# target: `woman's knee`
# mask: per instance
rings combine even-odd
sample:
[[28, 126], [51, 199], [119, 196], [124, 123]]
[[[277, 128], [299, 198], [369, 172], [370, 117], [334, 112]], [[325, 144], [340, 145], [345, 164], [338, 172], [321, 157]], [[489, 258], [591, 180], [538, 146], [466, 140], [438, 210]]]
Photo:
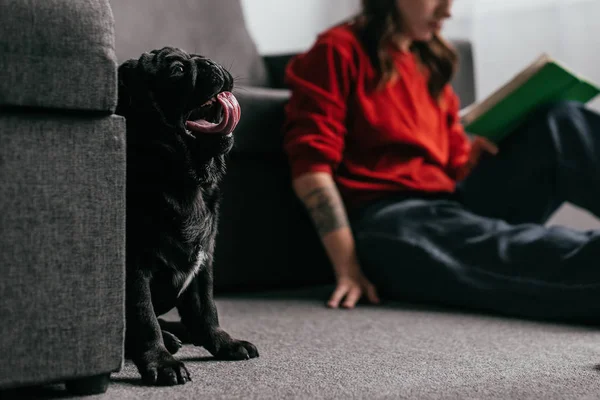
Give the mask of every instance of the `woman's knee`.
[[585, 105], [581, 103], [576, 101], [564, 100], [559, 100], [547, 104], [541, 107], [541, 113], [547, 117], [545, 118], [570, 118], [581, 113], [584, 109]]
[[585, 106], [579, 102], [571, 101], [556, 101], [540, 107], [529, 115], [518, 130], [520, 131], [517, 136], [521, 136], [523, 140], [534, 141], [540, 145], [544, 142], [548, 143], [550, 147], [555, 148], [566, 140], [570, 141], [574, 140], [587, 142], [588, 129], [588, 120], [586, 116]]
[[584, 107], [581, 103], [572, 101], [555, 101], [541, 106], [530, 113], [525, 119], [523, 123], [523, 128], [530, 131], [541, 131], [549, 134], [551, 129], [557, 126], [557, 123], [571, 122], [579, 118]]

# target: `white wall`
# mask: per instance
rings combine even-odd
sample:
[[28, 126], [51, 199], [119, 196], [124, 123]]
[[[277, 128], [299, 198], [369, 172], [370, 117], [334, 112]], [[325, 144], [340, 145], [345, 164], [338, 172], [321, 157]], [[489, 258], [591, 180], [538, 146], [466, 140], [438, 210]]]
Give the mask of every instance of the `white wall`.
[[[600, 0], [594, 0], [483, 0], [461, 0], [455, 2], [454, 18], [447, 23], [444, 34], [448, 37], [462, 37], [473, 41], [475, 55], [477, 91], [477, 97], [481, 99], [489, 94], [543, 52], [547, 52], [581, 75], [600, 84], [600, 25], [597, 21], [600, 17]], [[591, 105], [600, 111], [600, 100]]]
[[297, 52], [306, 49], [314, 40], [316, 35], [321, 31], [356, 12], [359, 8], [360, 0], [242, 0], [248, 26], [251, 34], [255, 40], [261, 54], [275, 54], [283, 52]]
[[[600, 0], [459, 0], [454, 3], [454, 18], [447, 22], [444, 33], [448, 37], [467, 38], [473, 42], [477, 72], [477, 97], [483, 98], [530, 62], [540, 53], [546, 51], [578, 72], [595, 82], [600, 82]], [[302, 51], [310, 46], [319, 32], [355, 13], [359, 9], [360, 0], [242, 0], [250, 32], [257, 44], [261, 54], [271, 54]], [[600, 105], [600, 100], [593, 105]]]
[[[509, 79], [542, 52], [547, 52], [571, 68], [594, 82], [600, 84], [600, 0], [457, 0], [454, 4], [453, 17], [446, 25], [444, 33], [447, 38], [465, 38], [472, 41], [475, 55], [477, 98], [482, 99]], [[271, 54], [302, 51], [311, 45], [317, 33], [358, 11], [360, 0], [242, 0], [249, 29], [257, 44], [261, 54]], [[550, 224], [560, 223], [582, 229], [600, 228], [600, 222], [585, 212], [567, 205], [551, 219]], [[590, 105], [600, 112], [600, 98]]]

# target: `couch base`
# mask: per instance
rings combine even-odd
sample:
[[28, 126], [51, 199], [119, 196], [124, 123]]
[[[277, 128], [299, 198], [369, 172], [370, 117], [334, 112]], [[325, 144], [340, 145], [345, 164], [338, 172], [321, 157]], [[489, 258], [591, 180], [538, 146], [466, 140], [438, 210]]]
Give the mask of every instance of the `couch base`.
[[124, 333], [125, 233], [125, 126], [123, 118], [112, 116], [62, 115], [33, 112], [0, 113], [0, 300], [0, 320], [3, 328], [0, 337], [0, 388], [26, 386], [88, 377], [119, 370], [122, 366]]

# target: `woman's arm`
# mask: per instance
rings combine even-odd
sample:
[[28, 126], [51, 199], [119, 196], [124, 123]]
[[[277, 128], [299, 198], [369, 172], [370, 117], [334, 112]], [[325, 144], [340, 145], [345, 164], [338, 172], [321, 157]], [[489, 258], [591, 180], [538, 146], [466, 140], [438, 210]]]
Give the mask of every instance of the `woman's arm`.
[[286, 106], [286, 120], [284, 126], [284, 149], [289, 159], [295, 192], [305, 205], [324, 246], [336, 276], [337, 286], [328, 303], [329, 307], [353, 307], [364, 293], [373, 303], [378, 301], [374, 288], [361, 273], [356, 253], [355, 244], [342, 198], [332, 177], [332, 173], [341, 162], [345, 143], [347, 105], [358, 71], [354, 61], [359, 44], [353, 40], [323, 35], [312, 48], [289, 63], [286, 72], [286, 81], [291, 89], [292, 95]]
[[293, 182], [294, 190], [307, 209], [318, 233], [326, 249], [327, 254], [335, 269], [336, 276], [356, 274], [355, 252], [354, 241], [345, 209], [338, 190], [330, 174], [317, 172], [315, 173], [308, 173], [297, 178]]
[[333, 266], [338, 285], [327, 305], [336, 308], [345, 296], [344, 307], [353, 308], [364, 292], [372, 303], [379, 302], [374, 286], [366, 280], [361, 271], [356, 252], [355, 243], [349, 223], [346, 210], [336, 185], [330, 174], [321, 172], [315, 172], [301, 175], [293, 181], [294, 191], [304, 204], [308, 211], [324, 246], [327, 254]]

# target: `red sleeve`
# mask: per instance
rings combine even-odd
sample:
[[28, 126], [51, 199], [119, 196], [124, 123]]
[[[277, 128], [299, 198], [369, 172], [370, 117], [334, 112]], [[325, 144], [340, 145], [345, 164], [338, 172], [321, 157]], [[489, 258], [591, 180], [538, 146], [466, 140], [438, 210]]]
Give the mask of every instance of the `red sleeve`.
[[446, 97], [448, 104], [448, 111], [449, 137], [450, 153], [447, 173], [452, 178], [460, 181], [463, 177], [464, 167], [468, 162], [471, 149], [471, 142], [465, 132], [459, 116], [460, 102], [458, 97], [449, 84], [446, 91]]
[[330, 40], [320, 40], [309, 51], [293, 59], [286, 69], [286, 81], [292, 92], [291, 98], [287, 104], [284, 127], [284, 148], [289, 160], [293, 178], [308, 172], [327, 172], [332, 174], [341, 161], [346, 131], [345, 123], [347, 108], [347, 99], [349, 95], [356, 67], [351, 62], [351, 49], [343, 43], [334, 43]]

